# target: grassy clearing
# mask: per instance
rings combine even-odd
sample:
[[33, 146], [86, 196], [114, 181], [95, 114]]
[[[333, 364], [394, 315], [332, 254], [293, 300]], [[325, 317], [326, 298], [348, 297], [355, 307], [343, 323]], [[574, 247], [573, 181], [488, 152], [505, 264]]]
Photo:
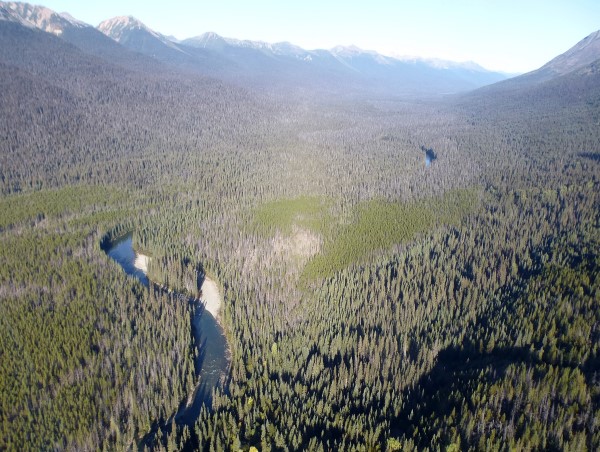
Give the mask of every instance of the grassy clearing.
[[364, 260], [375, 251], [387, 249], [394, 245], [406, 242], [412, 239], [419, 233], [425, 232], [441, 224], [457, 224], [464, 215], [472, 211], [478, 202], [478, 192], [474, 190], [456, 190], [448, 193], [442, 197], [428, 199], [408, 204], [395, 203], [381, 200], [371, 200], [357, 206], [354, 221], [348, 225], [341, 226], [326, 238], [323, 252], [312, 259], [304, 269], [304, 277], [310, 279], [330, 276], [337, 271]]
[[333, 221], [330, 213], [329, 213], [330, 201], [324, 198], [304, 196], [292, 199], [283, 199], [274, 201], [264, 204], [258, 208], [251, 226], [257, 233], [263, 236], [272, 236], [277, 230], [286, 235], [291, 233], [294, 225], [311, 230], [318, 233], [322, 233], [328, 229]]
[[72, 186], [59, 189], [45, 190], [24, 194], [10, 196], [0, 199], [0, 228], [4, 228], [27, 220], [40, 221], [48, 217], [70, 212], [78, 213], [86, 207], [95, 204], [105, 206], [111, 204], [124, 197], [119, 191], [113, 188], [98, 186]]

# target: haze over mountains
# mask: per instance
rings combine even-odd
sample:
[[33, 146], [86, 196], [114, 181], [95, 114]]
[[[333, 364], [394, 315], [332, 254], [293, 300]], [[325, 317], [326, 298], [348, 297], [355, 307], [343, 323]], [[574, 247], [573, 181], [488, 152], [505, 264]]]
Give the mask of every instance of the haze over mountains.
[[[180, 42], [151, 29], [132, 16], [117, 17], [103, 21], [97, 28], [80, 21], [66, 13], [57, 13], [45, 7], [16, 2], [0, 2], [0, 17], [4, 20], [39, 29], [55, 35], [88, 53], [127, 67], [139, 69], [161, 63], [167, 68], [218, 78], [243, 86], [266, 88], [282, 92], [309, 90], [342, 94], [365, 93], [404, 96], [425, 96], [464, 92], [505, 80], [506, 74], [488, 71], [474, 63], [461, 63], [439, 60], [411, 59], [398, 59], [354, 47], [337, 46], [331, 49], [306, 50], [287, 42], [273, 43], [226, 38], [211, 31]], [[491, 89], [512, 90], [531, 84], [550, 80], [593, 63], [599, 54], [600, 32], [595, 32], [539, 69], [507, 81]]]
[[248, 85], [287, 89], [291, 87], [347, 91], [355, 90], [403, 95], [432, 95], [465, 91], [507, 78], [504, 74], [488, 71], [474, 64], [420, 60], [400, 60], [357, 48], [340, 46], [329, 50], [306, 50], [289, 43], [269, 43], [225, 38], [210, 32], [179, 42], [152, 30], [133, 17], [116, 17], [102, 22], [97, 29], [73, 18], [66, 13], [57, 13], [45, 7], [13, 2], [1, 3], [5, 19], [33, 26], [61, 37], [85, 51], [108, 58], [115, 56], [118, 61], [121, 57], [115, 47], [99, 36], [98, 30], [126, 48], [182, 70], [191, 71]]

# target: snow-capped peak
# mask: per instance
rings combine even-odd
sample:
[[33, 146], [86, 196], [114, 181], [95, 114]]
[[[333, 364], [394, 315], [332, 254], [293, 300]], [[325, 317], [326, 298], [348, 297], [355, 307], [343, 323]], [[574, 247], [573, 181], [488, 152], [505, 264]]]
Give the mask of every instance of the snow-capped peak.
[[244, 40], [224, 37], [214, 32], [206, 32], [201, 35], [182, 41], [182, 43], [195, 47], [217, 50], [222, 50], [223, 48], [230, 47], [250, 49], [262, 52], [269, 55], [290, 57], [307, 61], [311, 60], [310, 52], [288, 42], [269, 43], [264, 41]]
[[205, 40], [209, 41], [213, 40], [217, 40], [218, 41], [224, 39], [220, 35], [214, 32], [207, 32], [201, 35], [201, 37]]
[[347, 46], [339, 45], [329, 50], [333, 55], [341, 57], [348, 57], [355, 56], [359, 54], [364, 53], [364, 51], [358, 47], [354, 45]]
[[160, 35], [149, 28], [139, 20], [132, 16], [118, 16], [101, 22], [98, 26], [97, 29], [109, 37], [110, 37], [116, 41], [120, 41], [126, 33], [135, 30], [143, 30], [151, 34], [160, 39], [162, 39]]
[[89, 27], [90, 25], [86, 23], [75, 18], [67, 12], [63, 12], [58, 14], [60, 15], [60, 16], [68, 21], [73, 25], [81, 27]]
[[372, 50], [364, 50], [354, 45], [349, 46], [337, 46], [329, 50], [330, 53], [335, 56], [338, 60], [342, 61], [346, 59], [354, 58], [360, 56], [367, 56], [373, 59], [377, 63], [381, 65], [388, 65], [392, 63], [391, 59]]
[[412, 64], [420, 63], [438, 69], [461, 69], [476, 72], [485, 72], [488, 70], [473, 61], [456, 61], [437, 58], [433, 58], [414, 56], [400, 55], [394, 54], [391, 58], [407, 63], [414, 63]]
[[195, 47], [206, 48], [215, 48], [222, 47], [228, 45], [227, 40], [221, 36], [214, 32], [206, 32], [201, 35], [183, 41]]
[[257, 50], [271, 50], [272, 44], [264, 41], [243, 40], [232, 38], [224, 38], [226, 42], [230, 45], [238, 47], [242, 47], [251, 48]]
[[272, 49], [274, 53], [281, 55], [293, 56], [299, 58], [304, 59], [308, 61], [312, 59], [309, 52], [302, 48], [286, 41], [282, 42], [279, 42], [272, 45]]

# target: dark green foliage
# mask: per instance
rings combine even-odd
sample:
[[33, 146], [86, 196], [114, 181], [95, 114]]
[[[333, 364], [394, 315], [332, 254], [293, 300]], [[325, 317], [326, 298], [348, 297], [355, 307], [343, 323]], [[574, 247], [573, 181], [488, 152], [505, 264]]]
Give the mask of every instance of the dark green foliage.
[[363, 203], [357, 206], [355, 214], [349, 225], [339, 228], [333, 228], [331, 236], [326, 238], [323, 253], [312, 259], [304, 270], [304, 275], [309, 278], [328, 276], [354, 263], [362, 263], [367, 256], [377, 251], [385, 250], [394, 245], [404, 243], [414, 238], [416, 234], [426, 232], [436, 225], [457, 224], [465, 214], [474, 209], [478, 202], [475, 190], [467, 191], [450, 191], [441, 198], [428, 199], [406, 204], [375, 200]]
[[[419, 382], [424, 391], [407, 393], [408, 401], [415, 410], [411, 416], [404, 415], [394, 423], [406, 439], [416, 440], [422, 445], [444, 445], [457, 440], [466, 445], [471, 444], [481, 448], [501, 448], [506, 445], [517, 448], [595, 450], [600, 446], [597, 428], [594, 419], [597, 414], [598, 386], [597, 378], [599, 349], [597, 296], [600, 262], [597, 255], [591, 255], [584, 251], [597, 247], [597, 230], [576, 244], [562, 239], [544, 251], [551, 257], [535, 277], [524, 276], [509, 296], [501, 296], [497, 305], [492, 304], [469, 328], [463, 343], [441, 352], [434, 368]], [[416, 438], [412, 431], [420, 431]]]
[[[341, 97], [280, 97], [264, 92], [248, 92], [211, 80], [159, 70], [140, 72], [89, 57], [55, 38], [0, 27], [3, 48], [0, 70], [0, 268], [0, 449], [135, 449], [159, 423], [154, 448], [311, 450], [484, 449], [599, 449], [599, 290], [600, 165], [595, 155], [600, 137], [596, 97], [560, 98], [535, 90], [532, 103], [518, 103], [518, 97], [463, 99], [458, 103], [379, 100], [364, 102]], [[158, 291], [149, 291], [125, 274], [102, 252], [102, 244], [132, 230], [135, 249], [151, 256], [150, 278], [171, 288], [194, 293], [199, 272], [206, 272], [219, 282], [224, 296], [221, 318], [232, 356], [225, 390], [215, 390], [212, 407], [203, 409], [194, 426], [173, 426], [171, 416], [194, 388], [189, 305]], [[435, 164], [424, 167], [422, 144], [436, 152]], [[579, 73], [574, 89], [590, 87]]]
[[[143, 287], [120, 274], [118, 269], [98, 252], [99, 236], [88, 229], [60, 233], [50, 232], [49, 228], [63, 228], [67, 225], [56, 220], [47, 220], [45, 224], [2, 239], [1, 253], [0, 286], [2, 290], [0, 345], [2, 349], [0, 380], [2, 423], [1, 447], [11, 449], [39, 449], [74, 447], [124, 447], [146, 431], [157, 418], [171, 414], [193, 386], [193, 365], [190, 354], [189, 338], [191, 334], [187, 305], [157, 293], [148, 293]], [[180, 363], [175, 368], [172, 360]]]
[[[60, 189], [9, 196], [0, 200], [0, 210], [2, 214], [0, 218], [0, 230], [14, 224], [27, 220], [33, 223], [38, 223], [49, 217], [65, 213], [75, 214], [85, 209], [102, 209], [106, 206], [112, 207], [122, 199], [124, 195], [115, 190], [111, 190], [106, 187], [98, 186], [76, 186], [72, 187], [65, 187]], [[101, 202], [100, 208], [92, 206], [96, 202]]]

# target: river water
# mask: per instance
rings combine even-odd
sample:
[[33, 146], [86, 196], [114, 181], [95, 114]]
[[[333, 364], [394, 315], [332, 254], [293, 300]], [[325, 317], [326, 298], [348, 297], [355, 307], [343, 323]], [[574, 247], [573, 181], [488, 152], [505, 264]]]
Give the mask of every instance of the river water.
[[[223, 385], [228, 366], [228, 355], [226, 339], [223, 330], [211, 313], [205, 310], [203, 305], [199, 300], [181, 296], [181, 298], [187, 300], [193, 307], [191, 319], [192, 338], [195, 356], [194, 360], [195, 372], [199, 382], [190, 405], [186, 405], [187, 399], [183, 401], [181, 407], [175, 416], [176, 424], [182, 424], [193, 425], [199, 415], [201, 407], [205, 405], [210, 408], [212, 401], [212, 390]], [[108, 256], [117, 262], [127, 274], [135, 277], [147, 287], [151, 284], [146, 274], [134, 266], [136, 255], [132, 245], [132, 234], [128, 234], [110, 244], [105, 250]]]

